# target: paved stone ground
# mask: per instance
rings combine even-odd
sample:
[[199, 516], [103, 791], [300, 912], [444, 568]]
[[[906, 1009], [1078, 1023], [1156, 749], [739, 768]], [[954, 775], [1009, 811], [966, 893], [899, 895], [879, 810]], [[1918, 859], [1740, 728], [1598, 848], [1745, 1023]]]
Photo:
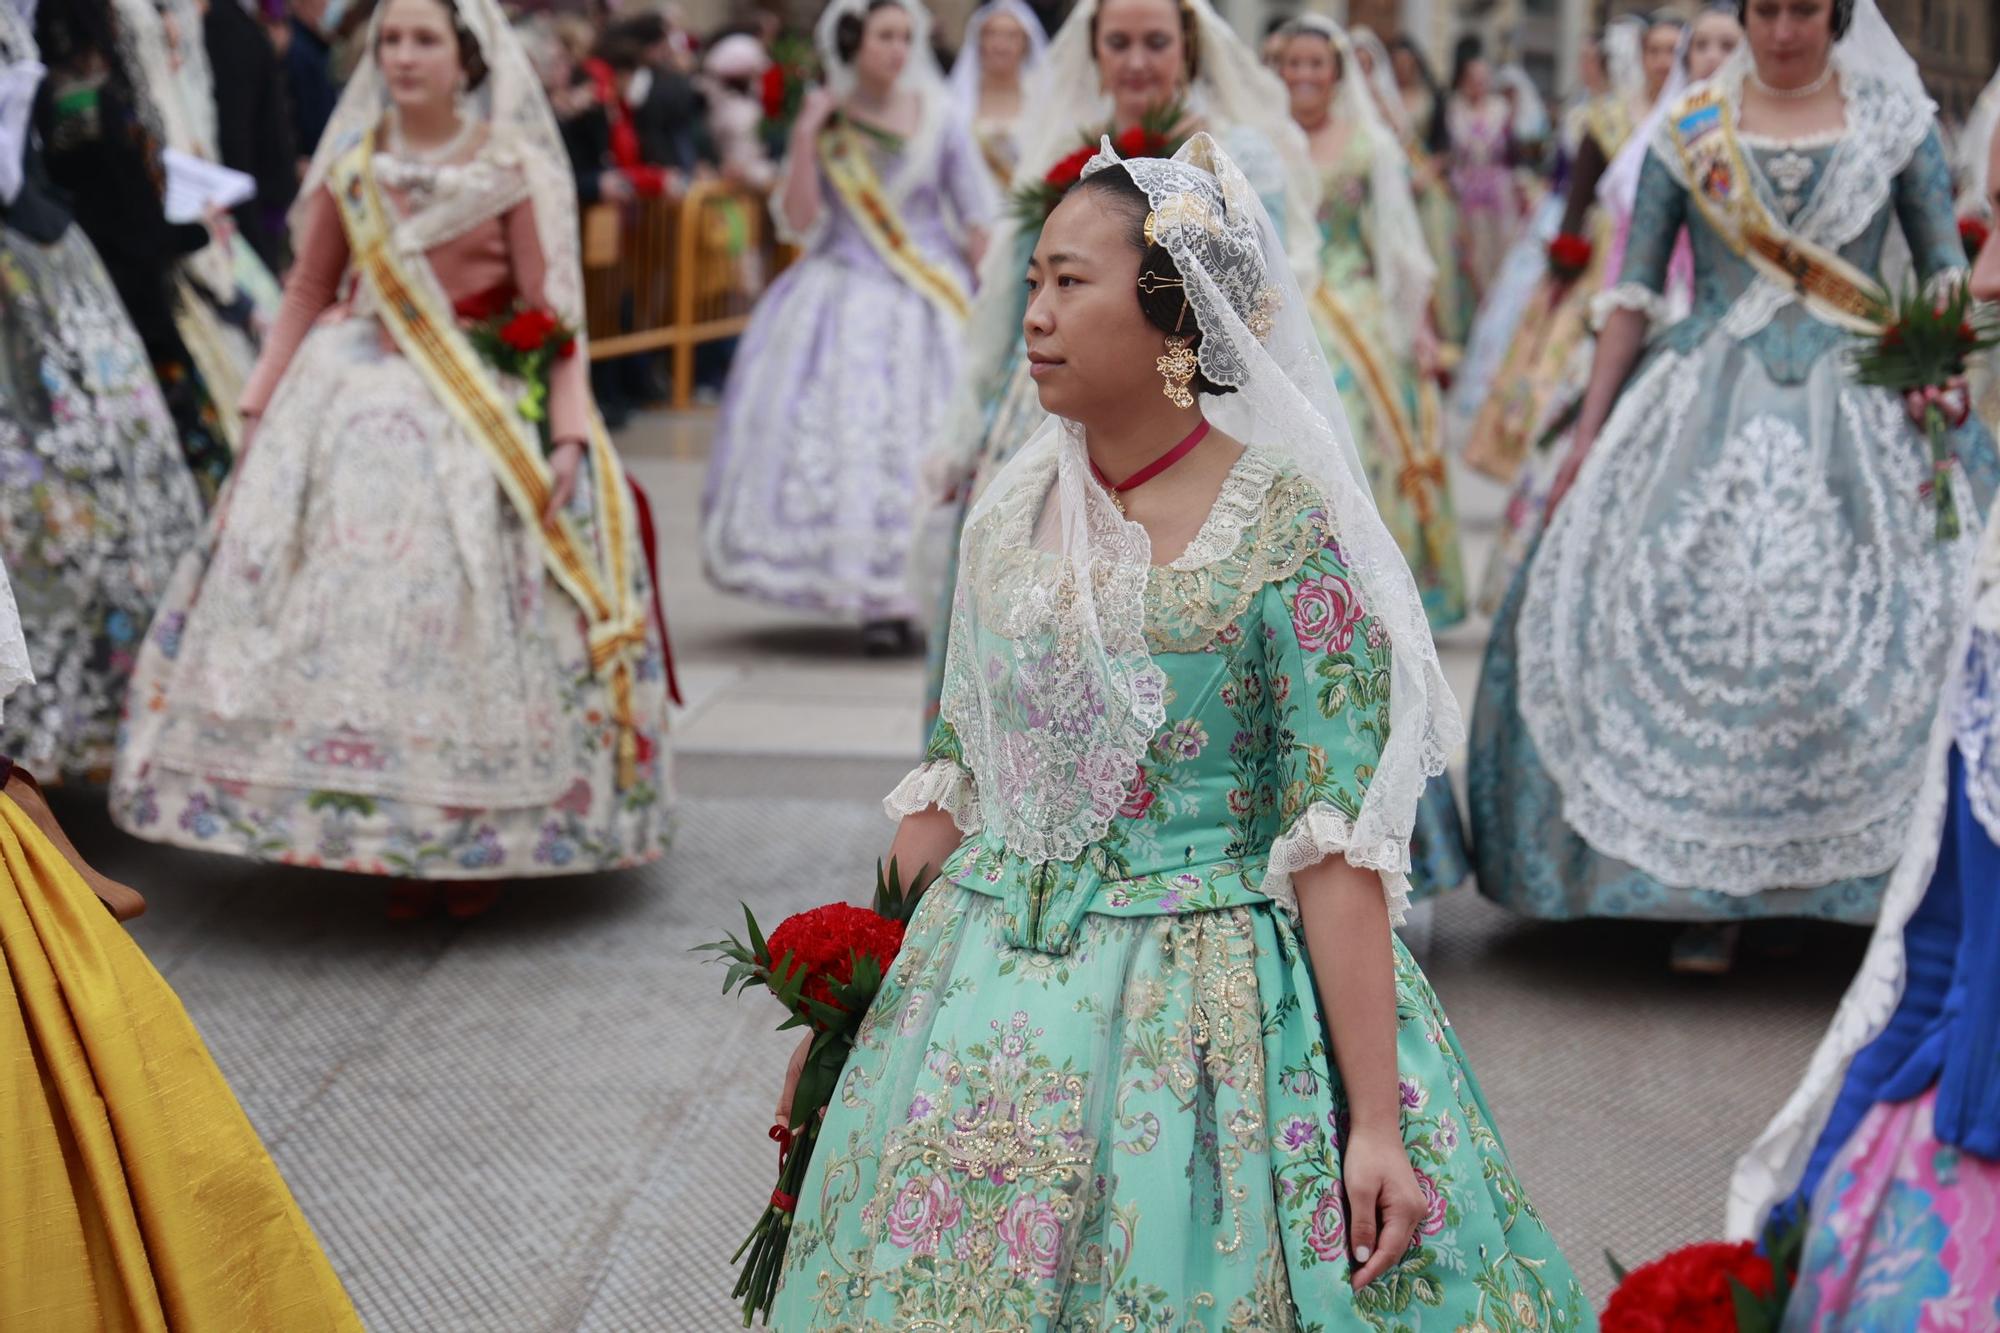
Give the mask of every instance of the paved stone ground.
[[[917, 741], [919, 665], [861, 660], [851, 633], [718, 598], [701, 584], [693, 534], [704, 419], [650, 417], [623, 440], [660, 506], [669, 544], [668, 603], [690, 703], [680, 728], [682, 833], [670, 857], [643, 872], [522, 886], [477, 923], [386, 924], [379, 884], [335, 875], [282, 871], [135, 843], [111, 830], [87, 798], [65, 798], [62, 811], [88, 853], [145, 889], [153, 907], [134, 932], [181, 995], [293, 1187], [370, 1326], [380, 1330], [718, 1330], [733, 1327], [728, 1258], [768, 1191], [775, 1159], [763, 1132], [791, 1038], [775, 1034], [775, 1005], [719, 996], [720, 975], [687, 952], [726, 928], [743, 898], [768, 922], [810, 903], [858, 893], [889, 832], [874, 798], [898, 777]], [[1715, 1231], [1732, 1157], [1783, 1099], [1860, 954], [1858, 931], [1810, 930], [1789, 957], [1755, 956], [1717, 982], [1672, 978], [1662, 966], [1668, 931], [1648, 926], [1522, 924], [1464, 891], [1440, 904], [1422, 957], [1458, 1027], [1526, 1185], [1597, 1298], [1609, 1288], [1605, 1249], [1631, 1262]], [[1499, 497], [1467, 480], [1461, 487], [1475, 574], [1488, 546]], [[1458, 630], [1445, 644], [1453, 682], [1469, 705], [1483, 627]]]

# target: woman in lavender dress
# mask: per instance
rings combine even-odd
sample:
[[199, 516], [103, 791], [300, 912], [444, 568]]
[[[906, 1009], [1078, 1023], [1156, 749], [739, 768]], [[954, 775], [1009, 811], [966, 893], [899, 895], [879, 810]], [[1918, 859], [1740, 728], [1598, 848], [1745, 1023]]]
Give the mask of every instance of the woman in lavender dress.
[[772, 286], [751, 322], [727, 383], [703, 505], [703, 553], [710, 580], [727, 591], [859, 621], [871, 652], [906, 649], [912, 608], [905, 571], [915, 526], [918, 459], [938, 427], [956, 376], [974, 264], [996, 201], [990, 178], [962, 120], [951, 112], [927, 48], [929, 17], [916, 0], [837, 0], [820, 20], [817, 45], [834, 89], [814, 91], [800, 115], [774, 206], [780, 229], [807, 250], [804, 259]]

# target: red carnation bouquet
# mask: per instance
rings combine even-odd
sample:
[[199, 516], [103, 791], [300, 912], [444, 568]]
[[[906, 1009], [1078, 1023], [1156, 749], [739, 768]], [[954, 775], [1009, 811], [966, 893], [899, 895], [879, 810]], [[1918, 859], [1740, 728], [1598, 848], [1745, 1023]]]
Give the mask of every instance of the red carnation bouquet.
[[1976, 259], [1988, 240], [1990, 233], [1990, 226], [1986, 220], [1977, 216], [1968, 215], [1958, 218], [1957, 228], [1964, 249], [1969, 259]]
[[1139, 124], [1113, 136], [1110, 127], [1084, 135], [1078, 148], [1055, 163], [1042, 179], [1015, 190], [1011, 206], [1023, 230], [1038, 231], [1054, 208], [1081, 178], [1084, 169], [1101, 149], [1101, 140], [1109, 135], [1120, 158], [1172, 157], [1191, 135], [1179, 132], [1188, 116], [1184, 105], [1177, 102], [1147, 114]]
[[1594, 248], [1590, 239], [1576, 233], [1562, 232], [1552, 239], [1547, 250], [1548, 268], [1555, 277], [1564, 282], [1572, 281], [1581, 276], [1590, 264]]
[[478, 353], [500, 373], [520, 379], [525, 387], [516, 407], [523, 418], [536, 424], [546, 453], [551, 444], [547, 407], [551, 369], [556, 362], [576, 354], [576, 332], [548, 309], [515, 303], [503, 310], [471, 324], [466, 331]]
[[1883, 329], [1879, 336], [1860, 345], [1854, 360], [1856, 379], [1861, 384], [1888, 389], [1907, 398], [1916, 394], [1924, 401], [1923, 424], [1932, 455], [1932, 476], [1928, 486], [1935, 500], [1937, 539], [1955, 539], [1962, 529], [1950, 486], [1951, 453], [1946, 432], [1964, 422], [1971, 408], [1964, 395], [1947, 393], [1949, 381], [1964, 375], [1969, 358], [2000, 343], [2000, 325], [1987, 310], [1976, 310], [1968, 286], [1960, 281], [1942, 301], [1933, 301], [1917, 284], [1885, 302], [1877, 317]]
[[1773, 1224], [1766, 1234], [1766, 1253], [1751, 1242], [1706, 1242], [1686, 1246], [1627, 1273], [1607, 1252], [1607, 1257], [1618, 1283], [1601, 1317], [1601, 1333], [1777, 1333], [1792, 1286], [1805, 1236], [1805, 1218], [1801, 1215]]
[[830, 1103], [861, 1024], [901, 946], [907, 919], [918, 898], [905, 892], [898, 866], [892, 860], [885, 869], [878, 864], [873, 910], [836, 902], [788, 917], [766, 938], [745, 904], [746, 940], [734, 936], [696, 948], [730, 961], [723, 991], [744, 990], [756, 983], [767, 987], [789, 1013], [779, 1029], [810, 1028], [814, 1035], [794, 1093], [789, 1126], [773, 1126], [769, 1136], [779, 1144], [779, 1180], [754, 1229], [732, 1259], [743, 1264], [732, 1294], [743, 1302], [744, 1327], [770, 1310], [789, 1237], [792, 1220], [824, 1111]]

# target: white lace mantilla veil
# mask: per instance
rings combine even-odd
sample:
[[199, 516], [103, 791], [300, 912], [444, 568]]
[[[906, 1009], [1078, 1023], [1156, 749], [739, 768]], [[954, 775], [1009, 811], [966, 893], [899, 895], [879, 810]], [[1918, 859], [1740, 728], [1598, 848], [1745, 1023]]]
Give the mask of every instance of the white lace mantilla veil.
[[1960, 215], [1993, 219], [1989, 180], [1990, 150], [1996, 131], [2000, 131], [2000, 72], [1996, 72], [1974, 103], [1959, 137], [1955, 166], [1958, 180], [1957, 210]]
[[[0, 710], [4, 710], [4, 701], [17, 688], [34, 680], [19, 614], [4, 563], [0, 561]], [[5, 8], [7, 0], [0, 0], [0, 10]]]
[[[1687, 62], [1695, 25], [1691, 22], [1683, 26], [1673, 67], [1658, 96], [1600, 176], [1595, 193], [1598, 203], [1625, 218], [1632, 213], [1645, 159], [1666, 115], [1689, 87]], [[1639, 86], [1630, 89], [1620, 88], [1618, 93], [1634, 103], [1643, 93], [1643, 75], [1642, 71]]]
[[1600, 45], [1609, 87], [1616, 95], [1630, 99], [1635, 98], [1644, 87], [1643, 54], [1644, 35], [1650, 26], [1649, 20], [1637, 15], [1625, 15], [1607, 24]]
[[1496, 73], [1495, 82], [1499, 88], [1513, 91], [1515, 95], [1510, 129], [1516, 140], [1538, 141], [1546, 138], [1552, 131], [1552, 124], [1545, 103], [1526, 70], [1519, 63], [1509, 62]]
[[[935, 802], [951, 810], [963, 830], [996, 833], [1010, 851], [1032, 862], [1072, 860], [1103, 836], [1123, 803], [1149, 742], [1164, 718], [1164, 674], [1151, 658], [1145, 636], [1145, 600], [1153, 553], [1145, 528], [1126, 519], [1092, 477], [1080, 426], [1052, 416], [977, 502], [965, 527], [942, 693], [942, 715], [957, 732], [974, 790], [942, 793], [935, 765], [914, 772], [886, 803], [895, 815]], [[1319, 488], [1346, 564], [1392, 643], [1391, 732], [1358, 814], [1351, 822], [1329, 805], [1315, 803], [1273, 847], [1263, 892], [1295, 910], [1290, 874], [1334, 854], [1380, 872], [1396, 915], [1407, 892], [1408, 842], [1422, 790], [1463, 736], [1462, 719], [1441, 671], [1414, 578], [1377, 512], [1326, 361], [1272, 222], [1243, 174], [1206, 132], [1196, 134], [1172, 160], [1141, 158], [1123, 164], [1151, 201], [1156, 239], [1174, 261], [1202, 336], [1198, 353], [1204, 375], [1237, 391], [1200, 400], [1209, 421], [1278, 467], [1296, 470]], [[1107, 139], [1085, 174], [1119, 163]]]
[[[1967, 648], [1973, 634], [2000, 632], [2000, 509], [1988, 516], [1973, 574], [1972, 592], [1950, 654], [1940, 707], [1926, 754], [1922, 781], [1899, 856], [1885, 890], [1874, 933], [1862, 963], [1802, 1079], [1780, 1111], [1736, 1164], [1724, 1214], [1727, 1235], [1745, 1239], [1757, 1236], [1771, 1208], [1796, 1190], [1855, 1056], [1884, 1030], [1902, 997], [1907, 975], [1903, 930], [1925, 896], [1933, 873], [1949, 798], [1947, 758], [1960, 718], [1952, 705], [1961, 693]], [[1848, 75], [1876, 81], [1926, 109], [1925, 126], [1935, 120], [1935, 108], [1923, 91], [1919, 71], [1872, 0], [1857, 0], [1853, 23], [1833, 53], [1852, 107], [1856, 90], [1845, 87]], [[1750, 61], [1746, 42], [1716, 76], [1736, 97]], [[1896, 145], [1904, 162], [1914, 150]]]
[[[476, 158], [518, 168], [525, 177], [545, 266], [545, 302], [583, 340], [585, 320], [577, 201], [570, 161], [540, 81], [517, 34], [512, 30], [495, 0], [439, 0], [448, 5], [479, 46], [488, 75], [479, 88], [468, 94], [462, 111], [487, 123], [490, 135]], [[296, 234], [337, 160], [383, 121], [391, 105], [374, 53], [384, 6], [377, 6], [370, 18], [362, 55], [319, 141], [289, 218]]]
[[1304, 14], [1288, 25], [1287, 32], [1320, 34], [1333, 44], [1341, 69], [1332, 116], [1353, 125], [1370, 149], [1370, 225], [1367, 232], [1373, 253], [1375, 275], [1383, 297], [1384, 320], [1397, 358], [1410, 357], [1418, 330], [1429, 307], [1437, 273], [1411, 189], [1409, 160], [1395, 131], [1382, 116], [1361, 74], [1353, 43], [1338, 24], [1321, 14]]
[[36, 0], [0, 0], [0, 72], [17, 71], [14, 76], [33, 80], [8, 114], [0, 114], [0, 204], [11, 204], [22, 188], [34, 89], [46, 72], [41, 64], [33, 31]]
[[[1014, 18], [1026, 33], [1028, 45], [1020, 70], [1021, 85], [1024, 93], [1033, 86], [1033, 79], [1048, 48], [1049, 40], [1039, 17], [1023, 0], [988, 0], [974, 11], [968, 20], [949, 77], [949, 92], [968, 125], [974, 123], [978, 111], [982, 74], [979, 52], [980, 35], [986, 23], [998, 14]], [[1024, 96], [1023, 111], [1025, 117], [1034, 104]]]
[[1394, 76], [1392, 61], [1386, 45], [1373, 29], [1365, 25], [1354, 25], [1348, 32], [1351, 43], [1357, 52], [1369, 56], [1373, 67], [1368, 77], [1377, 110], [1396, 135], [1400, 144], [1408, 133], [1407, 112]]

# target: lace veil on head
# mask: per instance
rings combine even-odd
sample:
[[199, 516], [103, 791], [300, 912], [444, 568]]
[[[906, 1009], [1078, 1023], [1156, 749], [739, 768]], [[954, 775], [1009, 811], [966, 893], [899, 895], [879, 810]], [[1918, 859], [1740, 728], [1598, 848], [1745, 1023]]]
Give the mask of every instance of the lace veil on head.
[[1365, 25], [1355, 25], [1349, 31], [1350, 40], [1356, 52], [1368, 56], [1373, 68], [1367, 72], [1369, 87], [1381, 116], [1397, 134], [1399, 143], [1408, 132], [1407, 111], [1395, 78], [1391, 56], [1385, 43], [1373, 29]]
[[[977, 116], [982, 76], [979, 48], [980, 36], [987, 22], [995, 16], [1004, 15], [1014, 20], [1026, 34], [1027, 46], [1019, 72], [1023, 92], [1033, 86], [1033, 78], [1048, 49], [1048, 38], [1040, 19], [1024, 0], [987, 0], [968, 19], [958, 53], [950, 71], [949, 86], [953, 100], [969, 125]], [[1024, 110], [1034, 104], [1024, 97]]]
[[[827, 88], [842, 99], [854, 90], [856, 79], [852, 63], [840, 58], [838, 36], [842, 20], [851, 16], [865, 20], [875, 0], [835, 0], [824, 9], [815, 27], [815, 47]], [[932, 18], [920, 0], [888, 0], [906, 11], [912, 22], [911, 51], [897, 82], [899, 88], [917, 91], [926, 98], [927, 110], [942, 88], [942, 79], [931, 44]]]
[[2000, 73], [1996, 73], [1978, 97], [1960, 134], [1956, 165], [1959, 184], [1957, 208], [1961, 215], [1992, 217], [1989, 172], [1992, 144], [1996, 131], [2000, 131]]
[[[986, 491], [967, 520], [947, 654], [941, 714], [956, 730], [977, 783], [980, 822], [1030, 861], [1071, 860], [1104, 834], [1126, 797], [1153, 734], [1164, 718], [1164, 679], [1145, 640], [1145, 593], [1153, 559], [1147, 531], [1124, 517], [1092, 477], [1081, 426], [1052, 417]], [[1187, 303], [1201, 331], [1198, 354], [1204, 376], [1235, 391], [1201, 400], [1213, 425], [1318, 488], [1345, 563], [1392, 644], [1391, 733], [1345, 849], [1347, 860], [1397, 876], [1408, 871], [1408, 839], [1424, 785], [1463, 737], [1459, 710], [1443, 677], [1415, 581], [1377, 512], [1328, 366], [1273, 224], [1243, 174], [1210, 136], [1202, 132], [1170, 160], [1141, 158], [1122, 163], [1151, 203], [1153, 233], [1181, 274]], [[1107, 140], [1085, 175], [1121, 164]]]
[[[1366, 83], [1350, 36], [1332, 19], [1309, 13], [1292, 21], [1284, 30], [1289, 34], [1315, 34], [1331, 42], [1341, 67], [1332, 114], [1337, 121], [1346, 122], [1368, 147], [1370, 159], [1369, 202], [1372, 223], [1368, 229], [1375, 272], [1383, 297], [1383, 314], [1398, 357], [1410, 355], [1419, 324], [1429, 307], [1436, 276], [1435, 262], [1428, 248], [1410, 184], [1408, 159], [1396, 132], [1383, 117]], [[1378, 58], [1377, 71], [1387, 68]]]
[[[527, 179], [538, 237], [546, 265], [545, 292], [549, 305], [571, 328], [585, 328], [577, 199], [569, 159], [543, 87], [526, 50], [494, 0], [441, 0], [478, 45], [488, 74], [479, 87], [466, 95], [460, 111], [486, 122], [490, 134], [480, 153], [518, 166]], [[337, 160], [382, 122], [390, 106], [386, 85], [374, 55], [384, 6], [377, 6], [369, 19], [363, 53], [316, 148], [290, 217], [296, 231]]]

